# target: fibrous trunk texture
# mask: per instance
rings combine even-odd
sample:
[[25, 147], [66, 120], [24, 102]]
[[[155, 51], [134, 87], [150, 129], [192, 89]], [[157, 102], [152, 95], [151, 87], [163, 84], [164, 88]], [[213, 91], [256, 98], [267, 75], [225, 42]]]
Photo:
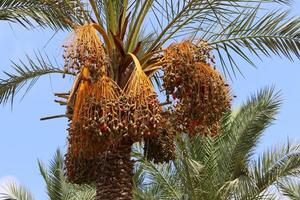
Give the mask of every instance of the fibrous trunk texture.
[[132, 190], [133, 186], [132, 180], [133, 172], [133, 162], [130, 155], [131, 151], [131, 146], [132, 142], [125, 142], [114, 149], [103, 154], [99, 160], [102, 163], [99, 163], [97, 172], [98, 172], [96, 180], [97, 193], [96, 194], [96, 200], [132, 200], [133, 198]]

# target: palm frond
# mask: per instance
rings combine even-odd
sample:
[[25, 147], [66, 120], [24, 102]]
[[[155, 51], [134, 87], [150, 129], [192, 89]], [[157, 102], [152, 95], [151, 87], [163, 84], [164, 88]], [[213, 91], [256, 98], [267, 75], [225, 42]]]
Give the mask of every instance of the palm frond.
[[49, 74], [72, 74], [54, 66], [54, 64], [50, 61], [49, 57], [43, 57], [41, 53], [36, 53], [34, 58], [27, 56], [27, 64], [20, 60], [20, 64], [13, 63], [14, 72], [3, 72], [8, 77], [0, 79], [0, 104], [5, 104], [10, 100], [12, 104], [17, 93], [26, 86], [25, 95], [29, 91], [41, 76]]
[[284, 145], [280, 147], [276, 146], [277, 147], [267, 151], [261, 156], [260, 156], [256, 162], [252, 163], [252, 171], [250, 171], [250, 175], [256, 182], [253, 190], [258, 194], [266, 190], [269, 186], [273, 184], [279, 183], [285, 178], [298, 177], [300, 172], [300, 145], [293, 145], [289, 144]]
[[[128, 35], [127, 47], [126, 50], [131, 53], [137, 44], [138, 37], [140, 33], [142, 26], [143, 23], [147, 14], [149, 11], [152, 5], [154, 0], [147, 0], [149, 1], [145, 1], [141, 4], [141, 8], [138, 10], [138, 7], [136, 7], [137, 12], [136, 13], [136, 17], [132, 19], [131, 25], [130, 26], [135, 28], [130, 29]], [[137, 3], [136, 5], [138, 5]]]
[[300, 56], [300, 19], [295, 17], [290, 19], [288, 16], [288, 12], [284, 11], [277, 11], [265, 14], [262, 18], [257, 19], [258, 13], [258, 7], [255, 11], [251, 10], [245, 11], [232, 20], [232, 22], [219, 32], [211, 35], [210, 40], [211, 45], [215, 46], [217, 53], [218, 51], [219, 58], [222, 62], [223, 68], [230, 66], [234, 72], [238, 67], [234, 60], [235, 55], [240, 57], [252, 65], [255, 65], [250, 57], [248, 52], [255, 56], [261, 58], [262, 55], [266, 56], [270, 56], [273, 54], [286, 57], [292, 61], [295, 55], [299, 60]]
[[34, 200], [34, 198], [30, 192], [25, 187], [20, 185], [17, 183], [13, 181], [14, 182], [8, 182], [3, 185], [0, 188], [2, 192], [0, 194], [0, 200]]
[[47, 193], [50, 200], [94, 200], [96, 193], [95, 187], [91, 185], [82, 185], [80, 186], [71, 184], [67, 182], [66, 177], [64, 171], [64, 160], [60, 150], [58, 149], [49, 164], [49, 167], [45, 167], [45, 166], [40, 160], [38, 163], [40, 172], [46, 184]]
[[75, 200], [94, 200], [96, 195], [96, 191], [95, 187], [87, 185], [85, 185], [80, 188], [78, 187], [74, 187], [72, 190], [72, 196], [70, 197], [66, 197], [66, 199]]
[[292, 200], [296, 200], [300, 199], [300, 184], [298, 179], [294, 178], [295, 179], [290, 178], [279, 182], [279, 185], [278, 183], [281, 192], [283, 195], [291, 199]]
[[47, 190], [48, 195], [50, 199], [60, 200], [64, 200], [65, 196], [69, 195], [69, 191], [66, 191], [67, 187], [64, 185], [66, 184], [64, 175], [63, 162], [63, 158], [59, 150], [58, 149], [54, 157], [50, 162], [50, 164], [49, 169], [46, 169], [43, 164], [43, 163], [39, 161], [38, 163], [40, 171], [43, 177], [46, 184]]
[[140, 180], [135, 184], [139, 183], [139, 187], [135, 187], [134, 193], [137, 198], [144, 199], [142, 198], [149, 199], [173, 199], [180, 200], [182, 196], [180, 188], [181, 188], [180, 183], [178, 179], [174, 178], [175, 172], [176, 171], [174, 167], [171, 163], [166, 163], [157, 165], [152, 162], [148, 161], [143, 155], [141, 148], [134, 148], [133, 157], [138, 160], [137, 167], [141, 174], [140, 178], [145, 178], [144, 180]]
[[230, 141], [232, 150], [230, 148], [231, 154], [231, 162], [233, 173], [233, 179], [247, 173], [246, 168], [253, 155], [256, 146], [265, 129], [269, 127], [278, 111], [281, 102], [279, 94], [274, 91], [274, 88], [267, 88], [262, 90], [256, 95], [251, 97], [246, 104], [243, 105], [240, 110], [235, 117], [232, 123], [231, 130], [232, 137]]
[[233, 1], [213, 0], [209, 1], [195, 0], [186, 0], [182, 1], [176, 0], [166, 0], [162, 1], [156, 0], [152, 10], [154, 17], [151, 18], [156, 20], [158, 27], [158, 31], [159, 33], [157, 39], [153, 44], [152, 47], [154, 47], [160, 43], [161, 46], [170, 39], [175, 38], [181, 35], [185, 35], [185, 37], [199, 36], [201, 35], [203, 36], [206, 31], [210, 26], [214, 25], [214, 27], [222, 29], [223, 25], [229, 24], [232, 17], [241, 13], [243, 9], [254, 9], [257, 4], [270, 3], [277, 3], [290, 4], [290, 1], [281, 0], [277, 1], [269, 0], [238, 0]]
[[16, 22], [27, 28], [32, 27], [36, 25], [43, 27], [49, 27], [56, 30], [61, 29], [68, 29], [73, 26], [77, 24], [84, 24], [83, 16], [87, 14], [87, 11], [83, 10], [83, 6], [81, 2], [77, 0], [20, 0], [0, 0], [0, 20], [7, 20], [12, 22]]

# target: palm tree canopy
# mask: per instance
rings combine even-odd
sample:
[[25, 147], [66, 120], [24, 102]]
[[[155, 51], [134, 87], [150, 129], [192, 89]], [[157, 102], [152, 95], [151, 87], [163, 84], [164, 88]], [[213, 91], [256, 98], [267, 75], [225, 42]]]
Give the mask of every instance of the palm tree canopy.
[[[86, 23], [93, 24], [101, 36], [107, 50], [118, 54], [121, 61], [112, 57], [114, 61], [112, 70], [115, 80], [122, 79], [123, 73], [117, 73], [127, 67], [133, 61], [127, 53], [134, 53], [139, 60], [145, 73], [154, 80], [159, 86], [161, 82], [158, 74], [162, 64], [153, 58], [160, 49], [171, 42], [183, 37], [188, 38], [196, 42], [202, 39], [209, 42], [218, 58], [218, 66], [222, 67], [225, 74], [230, 76], [235, 75], [239, 68], [235, 58], [240, 57], [254, 66], [251, 55], [260, 57], [265, 56], [278, 55], [292, 59], [299, 56], [299, 18], [290, 16], [285, 9], [274, 11], [270, 10], [270, 5], [279, 6], [291, 5], [291, 0], [208, 0], [186, 0], [182, 1], [176, 0], [155, 0], [147, 1], [119, 0], [115, 1], [101, 0], [91, 0], [87, 1], [71, 0], [66, 1], [58, 0], [43, 0], [35, 1], [13, 0], [1, 0], [0, 5], [0, 20], [7, 20], [14, 23], [18, 23], [27, 28], [39, 26], [56, 30], [71, 30]], [[27, 62], [20, 61], [21, 65], [14, 63], [15, 72], [5, 72], [6, 77], [0, 79], [0, 103], [4, 104], [12, 100], [19, 91], [26, 85], [25, 91], [29, 90], [40, 76], [53, 73], [63, 73], [62, 67], [53, 65], [46, 55], [38, 55], [33, 58], [28, 58]]]

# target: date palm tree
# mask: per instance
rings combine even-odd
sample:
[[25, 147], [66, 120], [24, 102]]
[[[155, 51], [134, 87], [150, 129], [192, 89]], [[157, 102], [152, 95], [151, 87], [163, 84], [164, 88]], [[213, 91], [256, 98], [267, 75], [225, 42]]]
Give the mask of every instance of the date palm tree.
[[270, 126], [275, 119], [280, 103], [280, 99], [277, 92], [276, 94], [273, 89], [267, 88], [250, 98], [246, 103], [241, 106], [239, 110], [229, 113], [223, 118], [222, 123], [221, 133], [214, 137], [207, 137], [199, 136], [192, 138], [186, 136], [177, 138], [176, 143], [176, 159], [172, 162], [157, 165], [145, 159], [138, 147], [134, 154], [139, 160], [136, 171], [141, 180], [137, 183], [134, 191], [135, 199], [154, 199], [176, 199], [207, 200], [234, 199], [238, 200], [247, 199], [299, 199], [300, 148], [299, 144], [293, 144], [289, 143], [279, 146], [277, 145], [273, 148], [257, 154], [257, 146], [266, 128]]
[[[287, 11], [274, 11], [266, 12], [266, 4], [289, 4], [290, 0], [133, 0], [91, 0], [87, 1], [73, 0], [0, 0], [0, 19], [22, 24], [26, 28], [38, 25], [44, 28], [71, 31], [70, 35], [64, 45], [64, 67], [57, 66], [48, 57], [37, 53], [35, 58], [28, 57], [28, 63], [12, 64], [16, 72], [5, 72], [7, 77], [0, 79], [0, 103], [12, 102], [16, 94], [27, 85], [29, 90], [40, 76], [53, 73], [75, 76], [73, 87], [67, 92], [55, 96], [65, 99], [56, 102], [67, 106], [65, 117], [69, 118], [70, 122], [68, 142], [68, 150], [65, 161], [68, 181], [78, 184], [96, 184], [97, 190], [96, 199], [132, 199], [132, 178], [133, 162], [130, 157], [132, 143], [144, 141], [146, 158], [160, 162], [174, 159], [173, 137], [180, 131], [192, 135], [217, 135], [221, 117], [230, 107], [230, 90], [221, 75], [215, 68], [214, 54], [218, 55], [218, 63], [226, 75], [231, 76], [240, 70], [234, 58], [239, 57], [254, 65], [249, 52], [256, 56], [282, 55], [290, 59], [299, 58], [300, 34], [300, 22], [298, 18], [290, 17]], [[167, 102], [159, 103], [157, 95], [162, 90]], [[171, 45], [171, 41], [181, 40]], [[162, 107], [169, 104], [168, 108]]]

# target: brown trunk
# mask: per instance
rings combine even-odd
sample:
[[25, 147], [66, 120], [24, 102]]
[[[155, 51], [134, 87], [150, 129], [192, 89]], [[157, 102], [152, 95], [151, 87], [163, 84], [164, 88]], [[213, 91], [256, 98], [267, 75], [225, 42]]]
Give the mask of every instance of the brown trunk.
[[121, 145], [115, 149], [109, 151], [101, 156], [99, 166], [96, 183], [96, 187], [97, 191], [95, 200], [133, 200], [132, 190], [133, 186], [132, 180], [133, 172], [133, 161], [131, 161], [131, 142], [126, 142]]

